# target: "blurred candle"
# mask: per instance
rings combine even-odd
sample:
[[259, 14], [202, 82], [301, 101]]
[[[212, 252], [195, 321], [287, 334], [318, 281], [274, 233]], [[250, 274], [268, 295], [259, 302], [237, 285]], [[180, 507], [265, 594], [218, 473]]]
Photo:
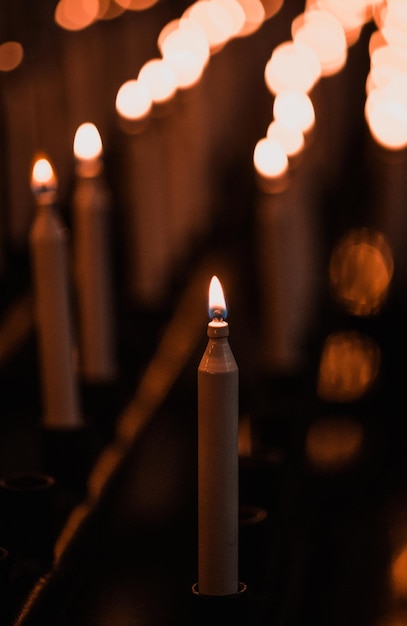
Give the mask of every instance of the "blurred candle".
[[67, 259], [67, 231], [54, 207], [57, 194], [56, 178], [50, 162], [45, 158], [40, 158], [35, 161], [32, 173], [31, 184], [37, 207], [36, 215], [30, 233], [30, 250], [32, 261], [40, 358], [41, 366], [43, 401], [44, 407], [43, 422], [46, 427], [57, 428], [77, 428], [82, 426], [73, 362], [72, 332], [68, 282]]
[[226, 306], [220, 281], [214, 276], [211, 281], [209, 299], [209, 307], [212, 320], [208, 325], [207, 333], [209, 340], [198, 369], [198, 584], [199, 593], [211, 596], [229, 595], [237, 593], [238, 589], [238, 368], [228, 342], [229, 328], [226, 320]]
[[102, 143], [97, 127], [90, 123], [84, 123], [78, 127], [74, 140], [74, 154], [77, 160], [77, 175], [73, 201], [75, 278], [78, 300], [81, 373], [87, 382], [101, 383], [114, 381], [116, 375], [116, 362], [113, 312], [112, 275], [110, 247], [110, 224], [111, 202], [110, 191], [103, 176]]

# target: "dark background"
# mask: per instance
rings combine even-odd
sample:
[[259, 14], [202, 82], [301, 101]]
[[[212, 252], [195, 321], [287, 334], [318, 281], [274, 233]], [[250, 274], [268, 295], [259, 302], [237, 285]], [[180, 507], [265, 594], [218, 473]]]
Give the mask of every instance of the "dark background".
[[[121, 83], [135, 76], [146, 60], [158, 56], [157, 37], [165, 23], [181, 15], [187, 2], [162, 1], [145, 12], [130, 12], [75, 33], [63, 31], [53, 23], [54, 2], [1, 2], [1, 38], [21, 41], [26, 55], [20, 68], [0, 76], [1, 135], [0, 166], [1, 215], [0, 364], [0, 472], [4, 478], [23, 473], [54, 472], [57, 477], [52, 514], [37, 523], [27, 511], [21, 532], [39, 546], [38, 533], [49, 525], [49, 544], [60, 534], [71, 512], [90, 511], [55, 564], [46, 549], [11, 555], [11, 569], [4, 568], [4, 623], [12, 623], [28, 597], [21, 624], [159, 626], [187, 624], [191, 614], [191, 586], [196, 580], [196, 370], [206, 343], [206, 293], [212, 273], [221, 278], [229, 305], [230, 342], [240, 369], [240, 420], [251, 425], [250, 451], [241, 454], [241, 579], [249, 585], [249, 624], [404, 625], [407, 592], [401, 559], [406, 540], [405, 317], [406, 153], [391, 153], [374, 144], [364, 120], [365, 83], [369, 67], [368, 41], [375, 24], [366, 24], [341, 73], [320, 80], [312, 92], [317, 121], [302, 155], [290, 167], [286, 189], [271, 196], [262, 192], [252, 166], [253, 148], [271, 121], [272, 97], [264, 85], [264, 67], [275, 46], [290, 38], [290, 21], [303, 10], [302, 2], [288, 2], [253, 35], [230, 42], [211, 59], [199, 86], [180, 96], [145, 129], [148, 134], [157, 122], [163, 136], [155, 145], [167, 176], [177, 177], [178, 201], [185, 211], [202, 211], [201, 227], [182, 236], [153, 300], [147, 297], [134, 276], [134, 248], [139, 244], [131, 226], [136, 187], [158, 184], [153, 175], [143, 181], [129, 156], [140, 135], [127, 136], [113, 106]], [[41, 400], [28, 237], [34, 206], [28, 181], [33, 155], [42, 149], [50, 156], [58, 175], [60, 212], [70, 228], [74, 170], [71, 142], [78, 124], [93, 120], [103, 137], [106, 176], [114, 198], [112, 233], [117, 341], [120, 375], [113, 385], [92, 385], [78, 376], [87, 429], [76, 437], [57, 437], [41, 429]], [[385, 236], [395, 266], [385, 302], [373, 315], [354, 315], [332, 294], [328, 268], [334, 246], [351, 230], [362, 228]], [[325, 340], [334, 333], [347, 331], [375, 342], [381, 361], [372, 385], [357, 397], [328, 399], [318, 393], [318, 370]], [[93, 470], [108, 451], [120, 462], [99, 494], [94, 482], [101, 473]], [[268, 339], [278, 323], [278, 334], [290, 345], [288, 358], [276, 358]], [[120, 425], [126, 412], [139, 428], [134, 437], [122, 444]], [[186, 196], [192, 156], [200, 155], [196, 189]], [[277, 319], [265, 317], [263, 306], [269, 292], [276, 294]], [[166, 128], [183, 129], [173, 153]], [[21, 509], [3, 500], [3, 512], [22, 518]], [[44, 584], [29, 597], [36, 579], [51, 571]], [[261, 255], [270, 249], [274, 274]], [[354, 455], [348, 451], [356, 432], [359, 444]], [[309, 447], [316, 436], [317, 457]]]

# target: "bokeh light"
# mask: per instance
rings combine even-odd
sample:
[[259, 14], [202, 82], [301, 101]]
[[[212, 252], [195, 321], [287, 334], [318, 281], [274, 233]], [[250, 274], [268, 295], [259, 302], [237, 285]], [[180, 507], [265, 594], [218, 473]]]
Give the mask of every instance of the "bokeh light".
[[[228, 10], [226, 6], [214, 0], [198, 0], [187, 9], [184, 14], [201, 27], [205, 33], [212, 54], [222, 48], [236, 33], [236, 24], [233, 16]], [[244, 13], [242, 9], [243, 18], [244, 20]]]
[[407, 93], [404, 82], [400, 85], [398, 81], [391, 81], [383, 86], [371, 90], [367, 97], [364, 110], [365, 118], [371, 133], [376, 142], [386, 148], [392, 150], [399, 150], [407, 147]]
[[306, 133], [311, 130], [315, 123], [315, 111], [310, 97], [305, 93], [298, 91], [284, 91], [276, 95], [273, 105], [273, 114], [274, 118], [286, 126], [300, 131]]
[[265, 83], [271, 93], [276, 94], [284, 90], [296, 90], [303, 91], [307, 93], [312, 89], [321, 75], [321, 65], [319, 59], [313, 49], [306, 45], [288, 41], [277, 46], [274, 50], [270, 58], [265, 67]]
[[337, 417], [326, 417], [314, 421], [307, 432], [305, 443], [306, 457], [308, 462], [314, 467], [320, 470], [327, 471], [336, 471], [343, 470], [356, 460], [360, 455], [363, 443], [364, 436], [364, 432], [360, 423], [347, 417], [339, 416]]
[[159, 0], [115, 0], [116, 3], [121, 7], [127, 10], [134, 11], [140, 11], [148, 9], [156, 4]]
[[21, 44], [15, 41], [7, 41], [0, 45], [0, 71], [7, 72], [13, 70], [20, 65], [23, 59], [24, 53], [23, 48]]
[[334, 249], [331, 256], [329, 268], [330, 283], [333, 296], [349, 313], [359, 316], [366, 316], [374, 314], [379, 311], [386, 299], [393, 274], [394, 265], [391, 250], [383, 235], [377, 231], [364, 228], [353, 230], [346, 234]]
[[122, 85], [117, 92], [115, 105], [117, 113], [122, 117], [129, 120], [138, 120], [144, 118], [150, 111], [152, 107], [152, 100], [150, 92], [145, 85], [136, 80], [129, 80]]
[[317, 391], [320, 398], [329, 402], [342, 403], [354, 401], [360, 398], [370, 389], [378, 374], [381, 355], [378, 345], [371, 339], [355, 332], [338, 332], [330, 335], [326, 340], [323, 347], [320, 362], [317, 385]]
[[288, 167], [288, 158], [281, 144], [268, 138], [262, 138], [257, 143], [254, 150], [253, 157], [254, 166], [258, 174], [267, 178], [271, 177], [271, 178], [283, 176]]
[[281, 145], [288, 157], [296, 156], [303, 149], [305, 142], [303, 133], [298, 129], [286, 126], [284, 123], [279, 120], [273, 120], [269, 125], [266, 134], [267, 138], [275, 141]]
[[98, 18], [99, 8], [99, 0], [59, 0], [54, 13], [55, 22], [64, 29], [74, 31], [83, 29], [89, 26]]
[[239, 37], [245, 37], [257, 31], [264, 22], [266, 17], [265, 9], [263, 3], [259, 0], [237, 0], [244, 11], [245, 19], [244, 25], [236, 36]]
[[162, 103], [167, 101], [173, 97], [177, 89], [177, 79], [175, 74], [171, 67], [163, 59], [155, 58], [145, 63], [141, 69], [137, 78], [138, 78], [139, 83], [144, 84], [150, 92], [153, 102], [158, 103]]
[[74, 138], [73, 149], [75, 157], [79, 159], [89, 160], [96, 159], [102, 154], [103, 147], [99, 131], [93, 123], [85, 122], [77, 128]]
[[306, 5], [307, 9], [322, 10], [334, 15], [337, 20], [341, 23], [345, 33], [348, 46], [353, 45], [358, 39], [363, 26], [371, 19], [371, 2], [367, 0], [308, 0]]
[[339, 20], [329, 12], [320, 10], [310, 10], [297, 16], [292, 23], [292, 37], [294, 41], [308, 46], [313, 49], [320, 61], [321, 65], [322, 76], [328, 76], [336, 73], [342, 69], [346, 62], [347, 56], [347, 43], [344, 29]]
[[161, 32], [157, 40], [158, 46], [163, 58], [168, 66], [173, 70], [177, 80], [177, 86], [180, 88], [187, 88], [191, 87], [197, 83], [201, 77], [209, 59], [210, 53], [209, 45], [204, 30], [194, 21], [184, 17], [180, 20], [170, 22]]

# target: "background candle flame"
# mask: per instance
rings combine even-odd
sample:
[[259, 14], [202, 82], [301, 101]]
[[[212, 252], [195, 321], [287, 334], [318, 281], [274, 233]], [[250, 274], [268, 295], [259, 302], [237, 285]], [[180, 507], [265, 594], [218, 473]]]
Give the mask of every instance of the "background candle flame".
[[75, 134], [73, 148], [75, 157], [79, 159], [91, 160], [99, 157], [102, 152], [102, 141], [98, 130], [94, 124], [89, 122], [85, 122], [79, 126]]
[[223, 291], [221, 284], [217, 276], [213, 276], [210, 283], [209, 290], [209, 316], [212, 318], [225, 319], [227, 315], [227, 308]]
[[32, 170], [31, 183], [33, 191], [39, 191], [43, 189], [51, 190], [56, 188], [56, 177], [52, 166], [49, 160], [45, 157], [41, 157], [36, 159], [33, 166]]

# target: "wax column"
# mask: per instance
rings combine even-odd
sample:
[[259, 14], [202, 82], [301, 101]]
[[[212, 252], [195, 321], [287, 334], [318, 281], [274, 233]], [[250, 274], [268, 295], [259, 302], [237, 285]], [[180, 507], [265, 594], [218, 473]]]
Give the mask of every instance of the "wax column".
[[213, 277], [211, 282], [209, 306], [212, 320], [208, 325], [207, 333], [209, 340], [198, 369], [198, 572], [198, 583], [199, 593], [210, 596], [222, 596], [236, 594], [238, 590], [238, 368], [228, 343], [229, 327], [226, 321], [226, 307], [221, 286], [217, 278]]
[[77, 177], [73, 200], [75, 280], [78, 299], [80, 351], [80, 366], [82, 375], [87, 382], [105, 383], [114, 381], [117, 372], [113, 312], [112, 275], [109, 233], [109, 221], [111, 210], [111, 198], [110, 191], [103, 176], [102, 149], [102, 142], [97, 128], [91, 123], [84, 123], [77, 129], [74, 140], [74, 151], [77, 161]]
[[35, 161], [32, 173], [32, 189], [36, 200], [37, 210], [30, 234], [30, 249], [32, 261], [40, 360], [41, 365], [43, 403], [44, 407], [43, 422], [44, 426], [54, 428], [79, 428], [82, 424], [73, 361], [72, 336], [66, 251], [67, 241], [67, 231], [54, 207], [57, 187], [53, 169], [48, 159], [40, 158]]

